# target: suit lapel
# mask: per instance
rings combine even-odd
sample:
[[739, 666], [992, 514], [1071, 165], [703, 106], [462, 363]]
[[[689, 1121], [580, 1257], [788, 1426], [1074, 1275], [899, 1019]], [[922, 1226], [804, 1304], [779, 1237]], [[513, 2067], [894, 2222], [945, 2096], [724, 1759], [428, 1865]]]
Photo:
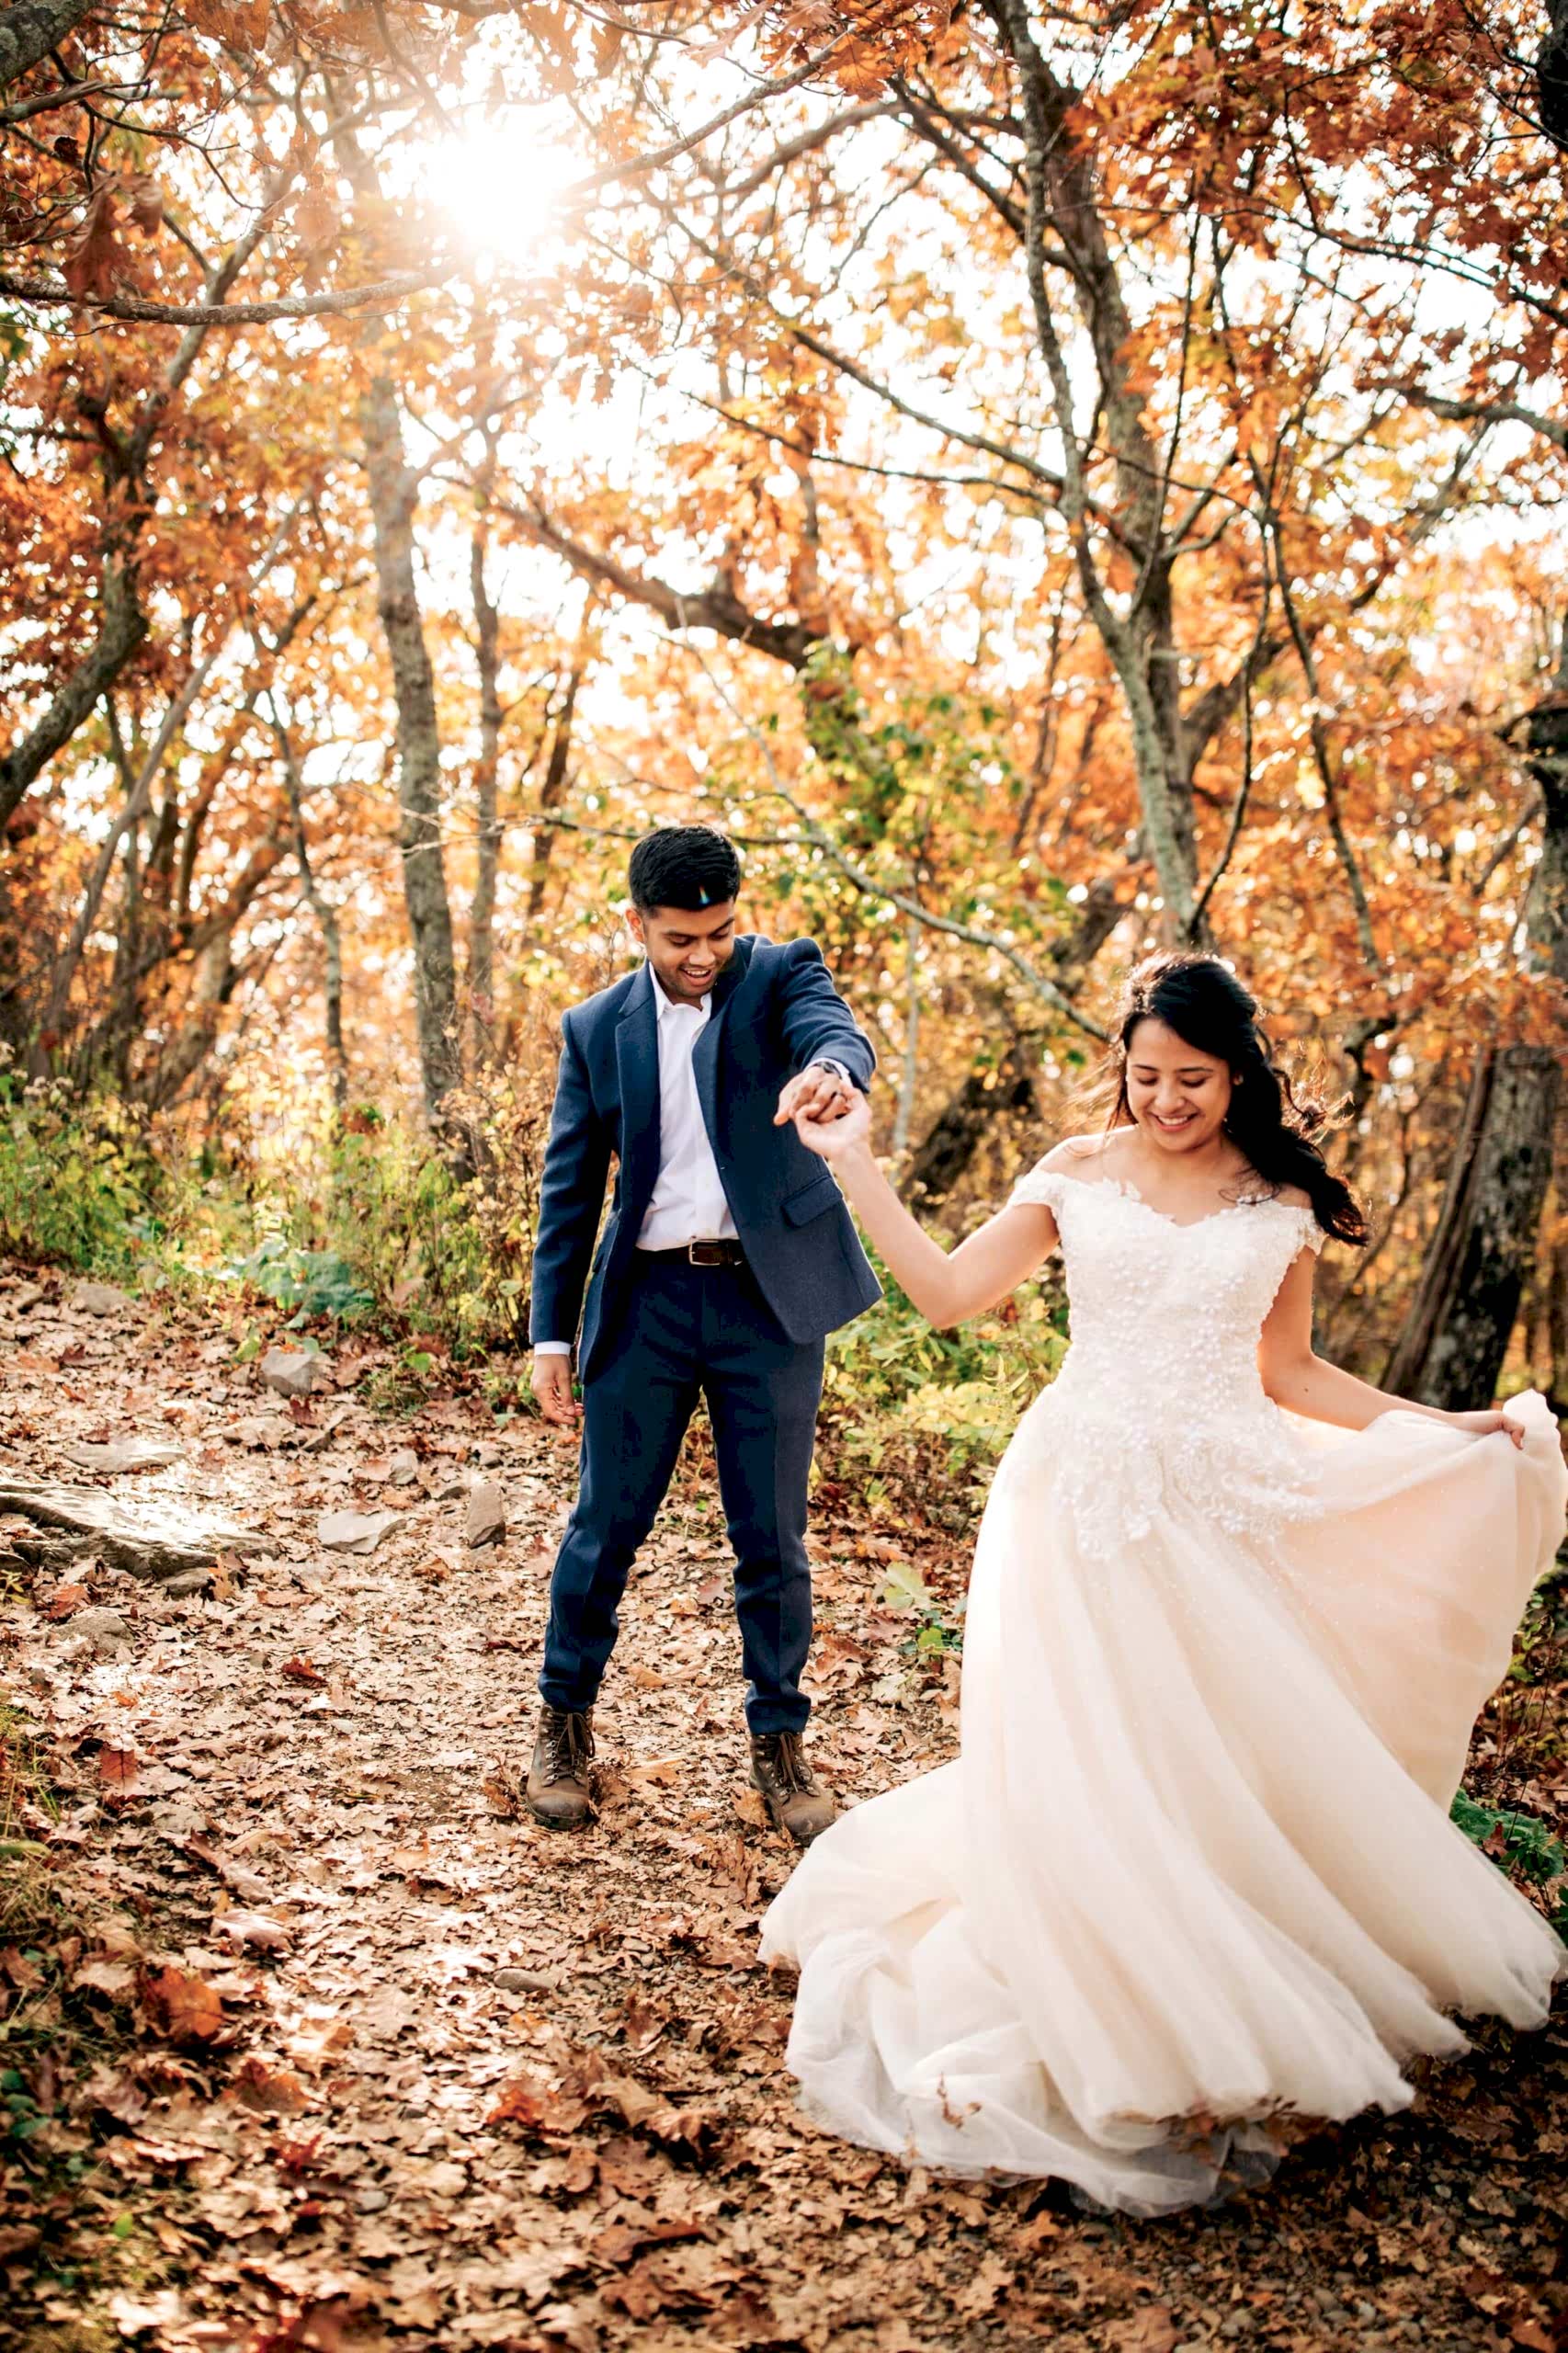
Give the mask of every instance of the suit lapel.
[[710, 1016], [696, 1043], [693, 1059], [694, 1074], [704, 1121], [710, 1144], [717, 1154], [721, 1142], [718, 1122], [718, 1062], [722, 1032], [726, 1011], [745, 976], [752, 950], [752, 942], [746, 938], [737, 941], [734, 952], [712, 991]]
[[656, 1010], [651, 969], [645, 964], [633, 983], [617, 1027], [616, 1048], [620, 1097], [624, 1202], [641, 1214], [656, 1184], [660, 1153], [660, 1106]]

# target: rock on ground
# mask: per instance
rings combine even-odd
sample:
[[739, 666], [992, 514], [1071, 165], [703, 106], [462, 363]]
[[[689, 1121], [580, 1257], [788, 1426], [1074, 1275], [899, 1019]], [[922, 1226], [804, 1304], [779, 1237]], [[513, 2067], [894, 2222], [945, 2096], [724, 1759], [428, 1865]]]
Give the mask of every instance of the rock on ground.
[[364, 1554], [371, 1553], [392, 1530], [403, 1524], [403, 1514], [392, 1511], [365, 1514], [345, 1510], [322, 1514], [316, 1523], [317, 1540], [325, 1549]]
[[0, 1479], [0, 1507], [17, 1511], [45, 1526], [89, 1540], [109, 1562], [139, 1577], [153, 1580], [212, 1563], [223, 1550], [267, 1552], [271, 1548], [266, 1537], [242, 1526], [199, 1516], [180, 1505], [159, 1498], [130, 1504], [97, 1488], [74, 1487], [56, 1481]]
[[128, 1472], [165, 1467], [181, 1460], [183, 1449], [176, 1443], [133, 1436], [122, 1439], [98, 1443], [83, 1443], [63, 1449], [63, 1459], [76, 1468], [107, 1475], [115, 1475]]
[[504, 1493], [499, 1483], [490, 1479], [474, 1482], [468, 1492], [466, 1508], [466, 1540], [472, 1549], [499, 1542], [506, 1535], [506, 1515]]
[[258, 1362], [257, 1371], [263, 1384], [284, 1397], [305, 1397], [317, 1384], [321, 1358], [313, 1352], [275, 1347], [267, 1350]]
[[77, 1283], [71, 1295], [71, 1305], [77, 1311], [100, 1318], [119, 1314], [131, 1309], [133, 1303], [129, 1294], [116, 1286], [92, 1281]]

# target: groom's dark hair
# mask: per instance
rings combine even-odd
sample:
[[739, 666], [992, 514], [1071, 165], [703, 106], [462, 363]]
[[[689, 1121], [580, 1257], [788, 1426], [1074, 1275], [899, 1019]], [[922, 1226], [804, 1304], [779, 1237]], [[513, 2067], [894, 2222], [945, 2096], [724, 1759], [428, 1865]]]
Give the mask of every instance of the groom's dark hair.
[[639, 839], [630, 859], [629, 880], [632, 902], [643, 913], [661, 907], [694, 910], [733, 900], [739, 894], [742, 869], [733, 847], [723, 835], [708, 825], [662, 827]]

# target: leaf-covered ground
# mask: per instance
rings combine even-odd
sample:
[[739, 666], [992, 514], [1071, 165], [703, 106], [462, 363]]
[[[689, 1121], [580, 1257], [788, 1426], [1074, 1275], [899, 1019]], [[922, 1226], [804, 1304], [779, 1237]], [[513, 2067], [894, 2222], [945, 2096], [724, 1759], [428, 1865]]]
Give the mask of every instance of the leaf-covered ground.
[[[1156, 2353], [1185, 2346], [1552, 2347], [1568, 2318], [1568, 2033], [1486, 2033], [1473, 2056], [1426, 2084], [1411, 2114], [1305, 2135], [1268, 2191], [1159, 2225], [1084, 2217], [1051, 2186], [956, 2187], [826, 2140], [796, 2116], [782, 2063], [790, 1994], [756, 1963], [757, 1916], [791, 1862], [745, 1789], [738, 1670], [721, 1513], [698, 1442], [641, 1569], [600, 1720], [602, 1819], [579, 1841], [549, 1835], [518, 1812], [549, 1563], [573, 1494], [573, 1456], [530, 1420], [498, 1426], [478, 1397], [448, 1394], [396, 1419], [361, 1401], [375, 1353], [341, 1344], [324, 1392], [292, 1408], [265, 1392], [220, 1325], [139, 1305], [99, 1319], [74, 1308], [70, 1285], [0, 1270], [0, 1472], [90, 1478], [62, 1449], [134, 1434], [178, 1442], [177, 1461], [107, 1481], [116, 1493], [224, 1510], [277, 1548], [227, 1555], [210, 1592], [173, 1598], [86, 1556], [40, 1566], [35, 1526], [0, 1517], [2, 1674], [38, 1785], [12, 1789], [0, 1938], [6, 2163], [0, 2225], [0, 2342], [32, 2353], [127, 2343], [158, 2348], [661, 2348], [700, 2337], [732, 2347]], [[949, 1754], [955, 1738], [951, 1666], [906, 1656], [909, 1619], [878, 1601], [894, 1557], [831, 1492], [819, 1499], [816, 1752], [846, 1798], [865, 1796]], [[467, 1548], [465, 1484], [476, 1469], [503, 1484], [510, 1524], [501, 1545]], [[369, 1557], [323, 1551], [317, 1519], [345, 1507], [400, 1518]], [[953, 1540], [915, 1530], [899, 1556], [951, 1602], [962, 1586]]]

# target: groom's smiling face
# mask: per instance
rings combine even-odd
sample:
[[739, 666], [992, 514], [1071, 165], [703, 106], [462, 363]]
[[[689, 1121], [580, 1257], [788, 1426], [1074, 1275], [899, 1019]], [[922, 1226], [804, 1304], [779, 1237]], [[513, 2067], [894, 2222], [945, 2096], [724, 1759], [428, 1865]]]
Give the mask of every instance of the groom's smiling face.
[[733, 952], [736, 936], [736, 908], [733, 900], [689, 910], [665, 906], [631, 909], [627, 919], [633, 936], [642, 942], [655, 978], [674, 1003], [697, 1005], [708, 994]]

